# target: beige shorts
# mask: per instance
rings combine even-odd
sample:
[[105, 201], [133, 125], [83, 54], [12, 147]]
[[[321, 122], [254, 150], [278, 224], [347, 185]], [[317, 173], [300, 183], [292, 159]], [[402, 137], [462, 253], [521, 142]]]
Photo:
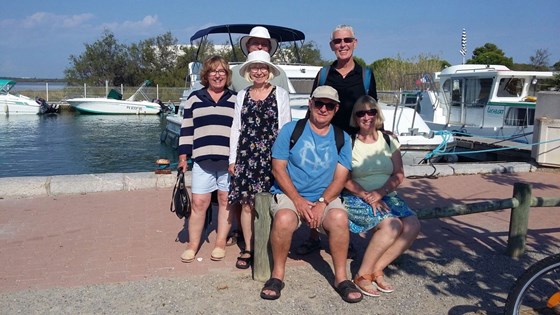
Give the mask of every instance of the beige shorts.
[[[296, 209], [295, 205], [289, 197], [284, 194], [275, 194], [273, 196], [270, 211], [273, 218], [277, 212], [281, 209], [287, 209], [291, 210], [295, 213], [298, 218], [298, 227], [301, 225], [302, 221], [299, 214]], [[330, 202], [326, 207], [321, 218], [321, 222], [320, 227], [316, 229], [323, 234], [327, 234], [323, 228], [323, 221], [327, 213], [332, 209], [341, 209], [347, 212], [340, 198], [336, 198], [336, 199]]]

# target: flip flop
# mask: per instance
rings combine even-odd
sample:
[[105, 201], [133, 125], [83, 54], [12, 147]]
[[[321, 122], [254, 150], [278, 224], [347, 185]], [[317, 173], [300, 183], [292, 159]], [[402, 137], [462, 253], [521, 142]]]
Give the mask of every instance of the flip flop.
[[[275, 300], [281, 297], [281, 291], [284, 287], [285, 286], [284, 282], [279, 279], [275, 278], [270, 278], [270, 279], [266, 281], [262, 290], [261, 291], [260, 295], [262, 299], [271, 300]], [[274, 292], [275, 294], [273, 295], [264, 293], [265, 290], [269, 290]]]
[[[363, 299], [363, 295], [360, 290], [356, 288], [355, 284], [351, 281], [349, 280], [345, 280], [341, 282], [340, 282], [336, 288], [335, 286], [335, 289], [339, 294], [344, 301], [348, 303], [355, 303], [359, 302]], [[357, 298], [349, 298], [350, 293], [360, 293], [360, 296]]]

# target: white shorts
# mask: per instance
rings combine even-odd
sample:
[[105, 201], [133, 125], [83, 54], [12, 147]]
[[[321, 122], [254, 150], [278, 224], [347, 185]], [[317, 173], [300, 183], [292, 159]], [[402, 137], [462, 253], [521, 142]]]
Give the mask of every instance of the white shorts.
[[227, 160], [226, 163], [226, 167], [224, 168], [222, 163], [218, 163], [210, 161], [205, 161], [200, 165], [194, 161], [191, 176], [192, 179], [191, 188], [192, 193], [199, 194], [203, 194], [210, 193], [216, 190], [225, 191], [225, 192], [229, 191], [230, 180], [230, 176], [227, 169]]

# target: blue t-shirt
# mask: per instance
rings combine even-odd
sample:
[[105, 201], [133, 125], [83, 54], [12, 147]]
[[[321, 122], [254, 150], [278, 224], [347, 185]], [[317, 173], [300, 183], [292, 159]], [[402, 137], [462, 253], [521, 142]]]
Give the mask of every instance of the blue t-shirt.
[[[340, 149], [340, 155], [337, 151], [334, 131], [334, 127], [331, 125], [329, 132], [324, 136], [319, 135], [312, 131], [307, 121], [302, 134], [291, 150], [289, 148], [289, 144], [292, 133], [297, 123], [294, 121], [285, 125], [280, 131], [272, 149], [272, 155], [273, 159], [287, 160], [287, 171], [295, 187], [301, 196], [310, 201], [317, 201], [332, 181], [337, 164], [339, 163], [350, 171], [351, 169], [351, 140], [348, 134], [344, 131], [344, 146]], [[283, 193], [276, 181], [271, 189], [272, 194]]]

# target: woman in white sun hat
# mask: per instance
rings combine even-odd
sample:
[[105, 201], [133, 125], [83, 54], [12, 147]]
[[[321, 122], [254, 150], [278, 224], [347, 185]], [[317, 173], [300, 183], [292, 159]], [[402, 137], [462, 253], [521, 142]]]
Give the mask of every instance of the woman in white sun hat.
[[265, 50], [257, 50], [248, 54], [247, 61], [239, 67], [239, 74], [252, 84], [248, 87], [238, 92], [230, 138], [229, 172], [232, 176], [228, 200], [231, 205], [241, 204], [241, 213], [240, 220], [245, 246], [236, 263], [237, 268], [244, 269], [249, 268], [252, 263], [253, 256], [252, 247], [254, 210], [254, 198], [257, 193], [269, 191], [272, 184], [271, 155], [271, 149], [279, 131], [287, 122], [291, 121], [288, 92], [283, 88], [270, 84], [271, 79], [280, 73], [279, 69], [270, 62], [270, 56]]

